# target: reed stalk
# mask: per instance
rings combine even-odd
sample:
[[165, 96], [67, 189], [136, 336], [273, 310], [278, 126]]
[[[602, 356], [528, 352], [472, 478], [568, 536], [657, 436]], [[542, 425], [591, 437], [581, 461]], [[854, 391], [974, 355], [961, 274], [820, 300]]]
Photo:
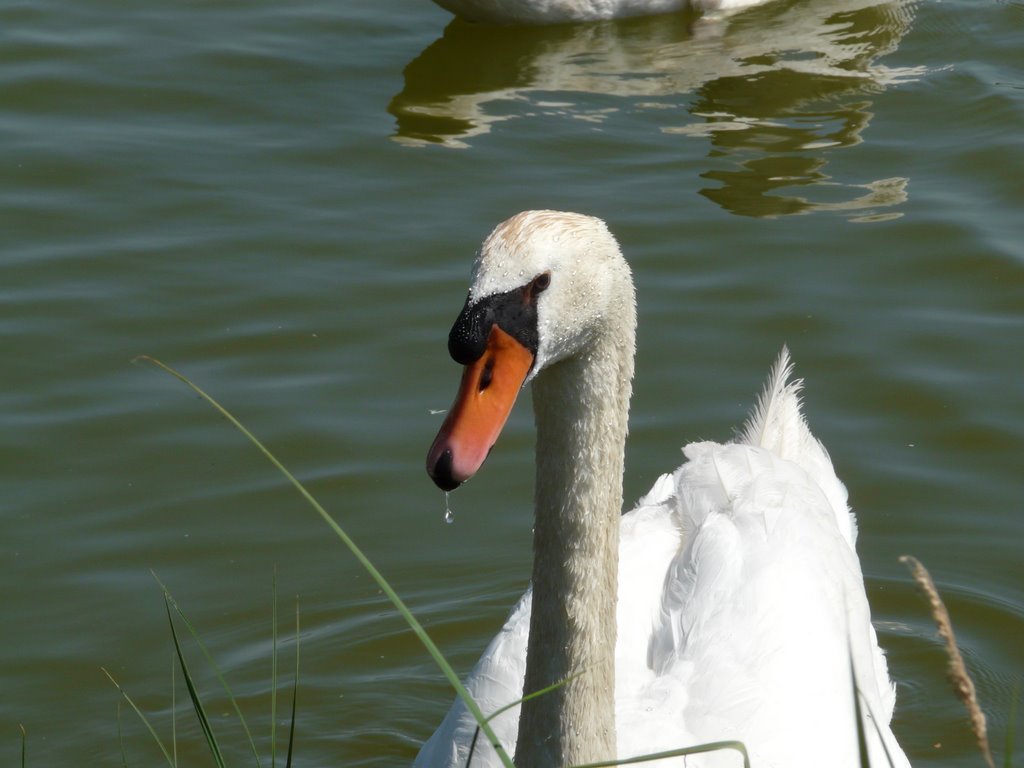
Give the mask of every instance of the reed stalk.
[[995, 768], [987, 733], [986, 719], [978, 701], [975, 685], [968, 672], [957, 643], [948, 611], [927, 569], [914, 557], [905, 554], [898, 559], [909, 568], [913, 578], [927, 598], [932, 616], [937, 626], [939, 636], [944, 640], [946, 653], [949, 661], [948, 668], [948, 675], [956, 695], [966, 707], [970, 725], [978, 746], [988, 767]]

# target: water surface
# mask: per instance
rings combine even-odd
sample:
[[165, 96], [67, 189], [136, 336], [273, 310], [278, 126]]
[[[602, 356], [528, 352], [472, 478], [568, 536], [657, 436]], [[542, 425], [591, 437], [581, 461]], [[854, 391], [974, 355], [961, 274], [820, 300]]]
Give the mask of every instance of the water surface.
[[[780, 0], [728, 19], [665, 17], [550, 29], [494, 30], [456, 23], [426, 0], [177, 3], [49, 0], [0, 8], [0, 336], [5, 354], [0, 401], [0, 457], [5, 470], [0, 582], [6, 626], [0, 644], [9, 750], [17, 754], [17, 722], [27, 727], [30, 765], [120, 764], [118, 693], [99, 669], [105, 666], [171, 738], [171, 645], [155, 571], [176, 595], [236, 691], [264, 756], [269, 751], [271, 583], [277, 570], [283, 668], [291, 669], [293, 600], [301, 603], [302, 649], [297, 765], [407, 764], [449, 706], [451, 694], [427, 656], [328, 529], [237, 433], [173, 379], [130, 361], [145, 352], [175, 365], [222, 400], [317, 494], [404, 595], [459, 671], [467, 671], [525, 586], [529, 570], [532, 426], [526, 397], [479, 478], [451, 497], [456, 523], [444, 524], [444, 499], [422, 472], [423, 457], [457, 384], [444, 339], [463, 301], [472, 252], [494, 224], [522, 208], [559, 207], [606, 217], [635, 270], [640, 302], [639, 352], [625, 487], [631, 501], [681, 461], [680, 445], [697, 438], [728, 439], [745, 416], [778, 349], [788, 343], [806, 384], [806, 413], [847, 484], [860, 522], [859, 546], [877, 626], [899, 689], [895, 730], [916, 765], [978, 765], [960, 708], [944, 682], [942, 646], [897, 556], [910, 552], [928, 564], [945, 594], [998, 744], [1005, 735], [1012, 691], [1024, 668], [1021, 476], [1024, 444], [1024, 183], [1024, 76], [1020, 59], [1024, 6], [1020, 2], [900, 2]], [[210, 674], [199, 675], [232, 765], [253, 764], [240, 728]], [[130, 766], [162, 759], [145, 730], [123, 706], [120, 725]], [[207, 760], [179, 681], [175, 693], [182, 765]]]

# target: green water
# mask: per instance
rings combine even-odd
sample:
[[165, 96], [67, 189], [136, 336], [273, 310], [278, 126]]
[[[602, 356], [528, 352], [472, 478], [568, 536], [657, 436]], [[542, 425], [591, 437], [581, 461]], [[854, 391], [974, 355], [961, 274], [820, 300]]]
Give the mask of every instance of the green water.
[[[1024, 6], [1019, 2], [779, 1], [722, 22], [678, 16], [542, 30], [489, 30], [456, 23], [426, 0], [158, 3], [147, 0], [46, 0], [0, 5], [0, 463], [2, 467], [0, 676], [7, 762], [16, 762], [24, 723], [30, 765], [121, 765], [116, 691], [99, 669], [106, 666], [170, 738], [171, 646], [154, 570], [177, 596], [226, 672], [266, 756], [270, 726], [270, 593], [276, 567], [284, 636], [298, 595], [303, 622], [297, 765], [407, 764], [450, 705], [450, 693], [427, 656], [326, 528], [238, 434], [174, 380], [130, 361], [145, 352], [175, 365], [225, 402], [323, 501], [405, 596], [458, 669], [466, 672], [526, 584], [529, 569], [532, 429], [528, 403], [521, 404], [482, 475], [451, 498], [456, 523], [444, 525], [444, 503], [421, 463], [457, 383], [444, 341], [463, 300], [472, 252], [494, 223], [523, 208], [560, 207], [606, 217], [634, 268], [640, 300], [639, 352], [625, 492], [633, 500], [681, 460], [680, 445], [696, 438], [728, 439], [747, 412], [778, 349], [789, 343], [805, 386], [809, 422], [828, 447], [860, 518], [860, 551], [879, 634], [899, 689], [895, 731], [916, 765], [978, 766], [971, 738], [944, 678], [942, 648], [897, 556], [910, 552], [928, 564], [945, 594], [998, 746], [1005, 736], [1013, 687], [1024, 673], [1024, 386]], [[232, 765], [253, 764], [237, 723], [208, 673], [198, 675]], [[130, 711], [120, 722], [130, 765], [160, 765], [160, 754]], [[178, 682], [179, 755], [184, 766], [208, 762]], [[283, 638], [281, 666], [290, 669], [293, 641]]]

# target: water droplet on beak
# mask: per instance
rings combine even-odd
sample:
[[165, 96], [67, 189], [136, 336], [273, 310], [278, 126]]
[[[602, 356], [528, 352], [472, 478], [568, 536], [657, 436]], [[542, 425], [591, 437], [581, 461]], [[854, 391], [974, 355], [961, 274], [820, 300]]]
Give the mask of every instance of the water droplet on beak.
[[449, 500], [449, 492], [444, 492], [445, 506], [444, 519], [445, 523], [450, 524], [454, 523], [455, 516], [453, 512], [450, 507]]

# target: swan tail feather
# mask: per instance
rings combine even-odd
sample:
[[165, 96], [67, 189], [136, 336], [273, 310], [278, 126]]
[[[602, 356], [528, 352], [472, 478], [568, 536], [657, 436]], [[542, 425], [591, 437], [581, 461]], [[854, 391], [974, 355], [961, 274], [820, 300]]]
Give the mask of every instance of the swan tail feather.
[[800, 393], [803, 387], [803, 379], [792, 379], [793, 367], [788, 348], [784, 346], [781, 351], [754, 408], [743, 429], [739, 442], [766, 449], [783, 456], [787, 446], [799, 445], [803, 437], [810, 437], [810, 433], [802, 414]]
[[812, 476], [828, 497], [845, 538], [853, 546], [856, 539], [856, 522], [847, 505], [846, 488], [836, 476], [831, 460], [824, 446], [811, 432], [802, 412], [802, 398], [803, 380], [793, 378], [793, 366], [788, 348], [783, 346], [757, 403], [738, 438], [737, 442], [765, 449], [783, 459], [796, 463]]

